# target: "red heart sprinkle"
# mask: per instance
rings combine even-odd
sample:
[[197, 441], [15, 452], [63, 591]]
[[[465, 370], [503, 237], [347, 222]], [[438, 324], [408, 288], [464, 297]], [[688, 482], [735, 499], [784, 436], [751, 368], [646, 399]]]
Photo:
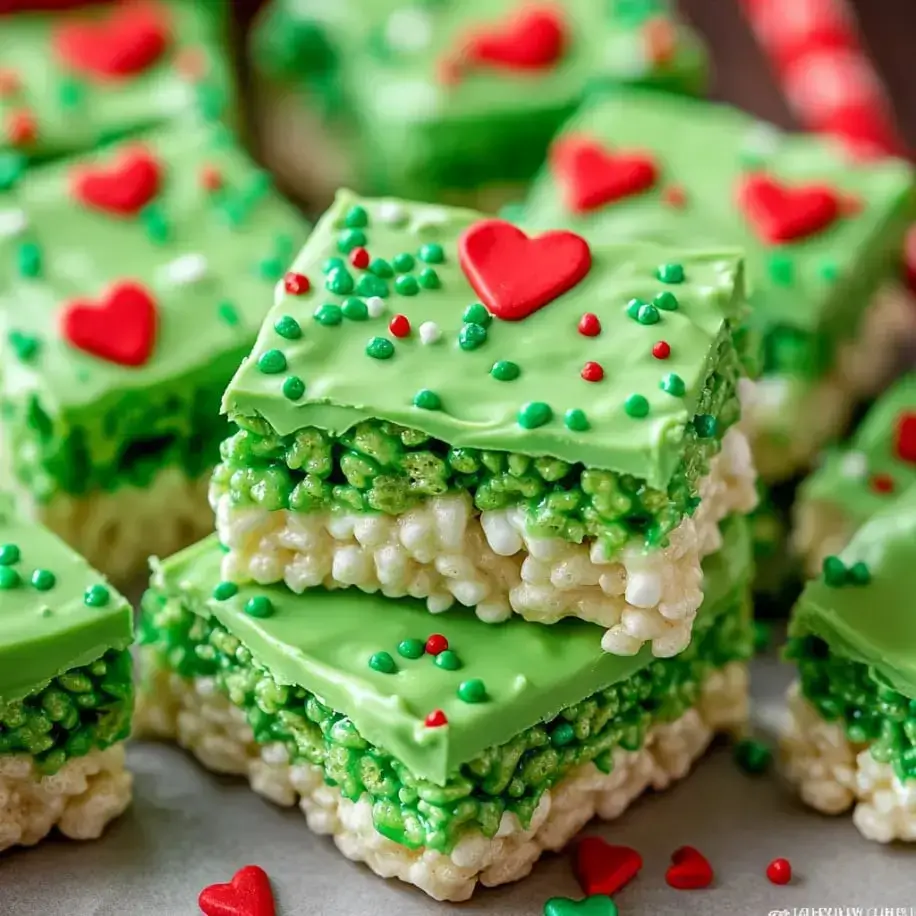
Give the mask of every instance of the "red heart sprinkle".
[[361, 247], [357, 247], [351, 251], [349, 258], [352, 266], [359, 269], [365, 269], [369, 264], [370, 260], [370, 256], [367, 250]]
[[771, 883], [778, 885], [786, 885], [792, 880], [792, 872], [791, 863], [786, 859], [782, 858], [778, 858], [770, 862], [766, 870], [766, 876]]
[[389, 323], [389, 330], [393, 336], [400, 338], [404, 338], [410, 335], [411, 326], [408, 318], [402, 314], [398, 314], [393, 317]]
[[169, 27], [163, 9], [157, 4], [141, 0], [116, 5], [104, 18], [72, 18], [60, 24], [54, 37], [55, 50], [60, 59], [71, 68], [85, 75], [105, 81], [130, 77], [144, 71], [159, 60], [166, 50], [170, 39]]
[[646, 56], [651, 63], [657, 66], [662, 66], [671, 62], [676, 55], [678, 43], [678, 36], [676, 28], [670, 19], [664, 16], [657, 16], [646, 22], [642, 29], [642, 34], [646, 49]]
[[79, 300], [67, 304], [59, 315], [60, 331], [64, 339], [77, 348], [102, 359], [119, 365], [135, 367], [145, 364], [149, 358], [155, 342], [157, 326], [157, 307], [150, 293], [140, 284], [130, 281], [123, 281], [110, 288], [99, 304]]
[[838, 194], [831, 188], [821, 185], [813, 185], [791, 188], [766, 175], [754, 174], [745, 177], [738, 186], [738, 203], [757, 234], [766, 242], [775, 244], [794, 241], [817, 233], [827, 228], [841, 216], [841, 203]]
[[707, 888], [712, 882], [714, 877], [713, 870], [708, 860], [696, 848], [689, 846], [684, 846], [676, 850], [672, 855], [671, 859], [672, 863], [666, 871], [666, 881], [671, 888], [686, 890]]
[[584, 364], [580, 374], [583, 379], [589, 382], [600, 382], [604, 377], [604, 371], [602, 366], [596, 362], [589, 361]]
[[445, 714], [440, 708], [429, 713], [426, 717], [424, 723], [426, 727], [430, 728], [439, 727], [447, 725], [448, 720]]
[[223, 185], [223, 177], [220, 171], [217, 167], [209, 165], [205, 165], [200, 169], [199, 178], [202, 187], [209, 192], [214, 192], [220, 190]]
[[895, 488], [894, 479], [890, 474], [884, 473], [876, 473], [871, 476], [869, 483], [872, 490], [877, 493], [885, 494], [893, 492]]
[[268, 876], [263, 869], [255, 865], [248, 865], [238, 870], [229, 883], [214, 884], [203, 889], [200, 893], [198, 903], [200, 910], [207, 916], [275, 916], [275, 905]]
[[585, 277], [591, 267], [591, 253], [587, 242], [579, 236], [567, 231], [548, 232], [536, 238], [530, 238], [514, 225], [498, 219], [480, 221], [464, 231], [459, 242], [459, 257], [462, 269], [474, 290], [493, 315], [505, 321], [522, 320], [574, 287]]
[[36, 119], [30, 111], [24, 109], [11, 111], [6, 118], [6, 134], [12, 146], [23, 147], [31, 145], [37, 139], [38, 131]]
[[916, 464], [916, 411], [905, 411], [897, 416], [895, 434], [895, 450], [897, 457], [904, 461]]
[[592, 313], [584, 313], [578, 324], [577, 329], [580, 334], [587, 337], [593, 337], [598, 335], [601, 330], [601, 326], [600, 321], [596, 315]]
[[307, 276], [293, 272], [289, 272], [284, 275], [284, 287], [285, 291], [293, 295], [305, 295], [310, 289], [310, 282]]
[[580, 213], [591, 211], [628, 196], [644, 192], [657, 183], [658, 169], [653, 157], [641, 152], [611, 152], [596, 141], [583, 137], [569, 136], [554, 144], [550, 152], [550, 167], [560, 187], [565, 205], [571, 212]]
[[681, 185], [673, 184], [666, 187], [662, 193], [662, 199], [665, 204], [675, 209], [680, 209], [687, 205], [687, 193]]
[[671, 349], [669, 344], [665, 341], [659, 341], [652, 347], [652, 355], [657, 359], [662, 360], [667, 359], [670, 355]]
[[103, 166], [80, 166], [71, 170], [71, 192], [75, 198], [87, 207], [122, 216], [133, 216], [155, 197], [160, 187], [161, 169], [159, 162], [149, 151], [141, 147], [132, 147], [121, 152], [111, 165]]
[[491, 28], [477, 30], [466, 42], [463, 58], [476, 64], [512, 70], [535, 70], [547, 68], [556, 63], [563, 54], [567, 38], [565, 24], [558, 9], [550, 7], [529, 7]]
[[643, 859], [637, 850], [621, 845], [612, 845], [597, 837], [586, 837], [579, 842], [576, 851], [575, 871], [581, 888], [587, 896], [600, 895], [612, 896], [636, 876], [643, 866]]
[[441, 634], [431, 634], [425, 644], [425, 652], [434, 656], [439, 654], [447, 650], [449, 646], [447, 638]]

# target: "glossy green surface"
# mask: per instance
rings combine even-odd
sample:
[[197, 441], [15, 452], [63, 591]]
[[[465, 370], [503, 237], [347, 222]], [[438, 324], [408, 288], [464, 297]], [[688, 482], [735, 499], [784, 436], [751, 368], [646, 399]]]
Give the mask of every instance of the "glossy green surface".
[[[278, 684], [306, 688], [334, 710], [347, 716], [364, 739], [385, 749], [418, 776], [441, 785], [460, 764], [604, 688], [626, 678], [654, 662], [648, 648], [633, 657], [611, 656], [600, 648], [601, 629], [575, 620], [545, 627], [514, 619], [499, 625], [484, 624], [468, 613], [450, 612], [431, 618], [421, 603], [346, 590], [330, 592], [311, 590], [298, 597], [282, 586], [244, 586], [223, 601], [211, 597], [220, 580], [221, 549], [211, 537], [155, 566], [151, 598], [175, 602], [176, 614], [185, 608], [203, 616], [211, 615], [249, 650], [255, 661], [265, 667]], [[703, 619], [733, 607], [750, 575], [750, 547], [744, 521], [735, 519], [727, 528], [725, 547], [705, 562]], [[409, 639], [426, 640], [433, 632], [443, 635], [462, 663], [456, 671], [437, 666], [428, 654], [412, 660], [397, 653], [398, 645]], [[461, 683], [477, 677], [484, 682], [487, 700], [481, 703], [464, 703], [456, 694]], [[244, 610], [251, 597], [267, 595], [273, 608], [270, 617], [254, 617]], [[383, 650], [395, 659], [398, 671], [390, 675], [370, 666], [369, 659]], [[438, 708], [447, 715], [448, 726], [428, 729], [425, 716]]]
[[[477, 347], [466, 347], [467, 327], [462, 315], [477, 299], [458, 262], [457, 244], [462, 231], [483, 218], [470, 211], [385, 200], [364, 200], [342, 191], [295, 260], [293, 270], [309, 277], [313, 288], [307, 296], [280, 295], [264, 323], [254, 349], [227, 389], [222, 406], [231, 418], [263, 418], [281, 436], [311, 425], [337, 435], [364, 419], [385, 419], [441, 439], [451, 446], [484, 448], [560, 459], [637, 476], [655, 487], [664, 487], [684, 454], [688, 430], [709, 396], [719, 360], [734, 351], [735, 326], [743, 317], [743, 279], [740, 259], [729, 253], [672, 252], [648, 245], [593, 245], [591, 267], [583, 281], [522, 321], [492, 320]], [[351, 244], [354, 230], [345, 226], [347, 214], [357, 204], [366, 210], [369, 225], [355, 231], [372, 256], [391, 262], [399, 254], [416, 255], [426, 242], [442, 244], [445, 261], [434, 265], [441, 287], [404, 296], [392, 281], [383, 280], [382, 315], [328, 325], [312, 316], [326, 303], [346, 304], [355, 284], [380, 280], [371, 273], [337, 265], [324, 275], [321, 267]], [[658, 323], [643, 324], [626, 314], [633, 297], [650, 301], [665, 290], [675, 292], [679, 305], [675, 311], [658, 311]], [[521, 416], [529, 403], [547, 403], [552, 418], [533, 428], [523, 428]], [[655, 276], [660, 263], [683, 263], [687, 279], [669, 287]], [[409, 319], [413, 332], [401, 340], [387, 333], [388, 322], [398, 312]], [[576, 327], [586, 312], [598, 314], [603, 330], [595, 337], [582, 336]], [[516, 379], [504, 382], [490, 374], [494, 364], [509, 359], [522, 370]], [[371, 358], [366, 345], [377, 336], [394, 344], [390, 359]], [[287, 374], [304, 380], [305, 396], [292, 402], [282, 391]], [[302, 336], [287, 340], [274, 327], [287, 314], [300, 323]], [[588, 360], [600, 361], [606, 375], [600, 383], [585, 382], [580, 373]], [[432, 390], [441, 400], [441, 410], [422, 409], [413, 402], [420, 389]], [[648, 399], [648, 417], [628, 416], [625, 404], [633, 393]], [[576, 432], [563, 423], [568, 410], [584, 410], [590, 428]], [[673, 371], [685, 381], [683, 397], [662, 390], [662, 378]], [[284, 358], [281, 372], [264, 372], [262, 361], [278, 349]], [[419, 328], [432, 321], [442, 335], [436, 343], [423, 344]], [[651, 353], [660, 338], [671, 344], [671, 358], [659, 361]], [[417, 274], [424, 265], [418, 262], [401, 276]]]

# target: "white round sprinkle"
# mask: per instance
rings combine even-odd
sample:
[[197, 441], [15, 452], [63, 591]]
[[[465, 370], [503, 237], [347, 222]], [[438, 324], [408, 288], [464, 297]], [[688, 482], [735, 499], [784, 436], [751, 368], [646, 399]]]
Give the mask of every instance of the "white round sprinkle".
[[765, 122], [756, 122], [748, 131], [744, 138], [742, 146], [745, 153], [766, 156], [775, 153], [782, 142], [782, 132], [774, 126]]
[[868, 464], [866, 455], [858, 451], [850, 451], [842, 457], [840, 468], [842, 476], [848, 478], [860, 479], [865, 477], [868, 471]]
[[168, 283], [175, 285], [187, 285], [198, 282], [206, 276], [208, 268], [207, 258], [200, 254], [188, 254], [180, 257], [166, 265], [164, 269], [164, 276]]
[[389, 46], [397, 51], [407, 53], [415, 53], [428, 47], [432, 37], [432, 22], [429, 13], [421, 9], [408, 7], [394, 11], [388, 18], [385, 28], [385, 38]]
[[387, 224], [396, 225], [401, 224], [406, 218], [407, 213], [405, 207], [399, 203], [391, 201], [387, 201], [379, 205], [378, 212], [378, 217], [380, 221]]
[[437, 341], [441, 337], [441, 333], [437, 324], [431, 321], [427, 321], [420, 325], [418, 333], [422, 344], [431, 344]]
[[0, 210], [0, 237], [4, 237], [15, 236], [23, 232], [28, 227], [28, 220], [26, 214], [22, 209], [12, 209]]
[[373, 318], [376, 318], [382, 315], [385, 309], [384, 300], [380, 297], [374, 296], [366, 299], [366, 304], [369, 316]]

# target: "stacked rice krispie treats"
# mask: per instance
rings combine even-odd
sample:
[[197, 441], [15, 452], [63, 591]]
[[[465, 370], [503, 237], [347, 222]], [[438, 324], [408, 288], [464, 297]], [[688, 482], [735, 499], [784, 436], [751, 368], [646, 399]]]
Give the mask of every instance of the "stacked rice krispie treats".
[[41, 527], [16, 519], [9, 499], [0, 493], [0, 822], [0, 851], [16, 845], [35, 845], [55, 827], [68, 837], [82, 839], [97, 838], [109, 821], [124, 811], [131, 799], [132, 777], [125, 771], [123, 742], [129, 733], [133, 705], [132, 662], [128, 648], [132, 640], [132, 610], [110, 585], [56, 537]]

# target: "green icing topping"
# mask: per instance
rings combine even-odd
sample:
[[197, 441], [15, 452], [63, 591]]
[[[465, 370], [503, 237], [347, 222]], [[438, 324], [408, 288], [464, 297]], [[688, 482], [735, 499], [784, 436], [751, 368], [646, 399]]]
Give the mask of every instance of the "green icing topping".
[[[651, 303], [641, 307], [665, 318], [652, 330], [628, 319], [625, 304], [635, 297], [647, 301], [662, 292], [656, 271], [665, 254], [653, 245], [592, 246], [590, 272], [577, 286], [522, 321], [487, 320], [458, 262], [457, 243], [462, 231], [482, 218], [470, 211], [358, 198], [342, 191], [293, 264], [294, 272], [313, 275], [335, 250], [337, 227], [357, 200], [368, 214], [367, 245], [372, 252], [391, 259], [425, 239], [436, 240], [447, 254], [438, 271], [442, 289], [399, 300], [397, 308], [415, 329], [432, 320], [441, 332], [441, 340], [433, 346], [414, 334], [394, 343], [384, 336], [386, 316], [337, 325], [305, 320], [315, 307], [279, 289], [251, 357], [241, 367], [224, 395], [223, 409], [242, 425], [261, 418], [282, 437], [311, 426], [338, 436], [366, 419], [378, 419], [417, 429], [456, 448], [483, 448], [559, 459], [639, 477], [654, 488], [665, 488], [683, 458], [692, 420], [734, 350], [737, 327], [743, 316], [743, 287], [740, 260], [732, 254], [694, 253], [678, 257], [687, 275], [678, 288], [678, 310], [661, 312]], [[307, 382], [307, 395], [293, 404], [283, 394], [278, 380], [257, 370], [260, 358], [280, 348], [290, 370]], [[651, 421], [635, 424], [622, 405], [631, 391], [640, 391], [649, 402]], [[576, 317], [595, 308], [600, 303], [602, 332], [596, 339], [578, 333]], [[521, 384], [500, 385], [490, 372], [497, 361], [513, 362], [521, 369]], [[419, 412], [412, 402], [419, 384], [439, 394], [445, 409]], [[287, 314], [301, 323], [301, 339], [279, 340], [273, 325]], [[582, 379], [581, 365], [591, 357], [600, 357], [606, 373], [601, 386]], [[676, 372], [684, 381], [685, 395], [675, 400], [658, 387], [664, 372]], [[519, 412], [529, 403], [547, 404], [551, 413], [536, 424], [519, 424]], [[569, 409], [582, 409], [589, 417], [589, 429], [571, 431], [562, 420]], [[663, 364], [651, 354], [662, 331], [672, 353]], [[404, 207], [409, 217], [404, 225], [392, 225], [387, 210], [392, 206]]]
[[[435, 631], [461, 659], [460, 670], [433, 665], [423, 651], [432, 623], [422, 603], [347, 590], [327, 592], [311, 590], [298, 597], [283, 586], [241, 586], [236, 596], [218, 602], [210, 596], [220, 577], [221, 549], [212, 537], [155, 566], [152, 589], [145, 602], [146, 620], [142, 641], [159, 645], [158, 651], [181, 676], [195, 676], [205, 656], [186, 643], [192, 631], [194, 643], [203, 644], [214, 631], [231, 640], [216, 649], [231, 661], [210, 665], [229, 675], [236, 646], [247, 653], [239, 671], [244, 680], [268, 675], [286, 697], [302, 690], [322, 699], [323, 715], [348, 716], [341, 730], [354, 729], [365, 741], [384, 749], [417, 777], [444, 786], [463, 764], [584, 699], [645, 671], [649, 680], [670, 663], [656, 660], [647, 649], [632, 657], [611, 656], [600, 648], [601, 629], [573, 620], [542, 628], [514, 619], [498, 626], [483, 624], [467, 612], [449, 612], [435, 617]], [[750, 547], [743, 519], [726, 525], [724, 548], [705, 563], [705, 600], [697, 625], [714, 631], [716, 644], [729, 653], [740, 652], [745, 624], [735, 621], [738, 631], [711, 621], [743, 602], [744, 587], [750, 575]], [[486, 702], [466, 703], [456, 695], [460, 684], [477, 678], [486, 686]], [[399, 656], [397, 674], [375, 672], [366, 662], [378, 652]], [[253, 617], [246, 611], [250, 600], [268, 596], [274, 612], [268, 618]], [[427, 729], [424, 719], [434, 709], [446, 714], [449, 728]]]

